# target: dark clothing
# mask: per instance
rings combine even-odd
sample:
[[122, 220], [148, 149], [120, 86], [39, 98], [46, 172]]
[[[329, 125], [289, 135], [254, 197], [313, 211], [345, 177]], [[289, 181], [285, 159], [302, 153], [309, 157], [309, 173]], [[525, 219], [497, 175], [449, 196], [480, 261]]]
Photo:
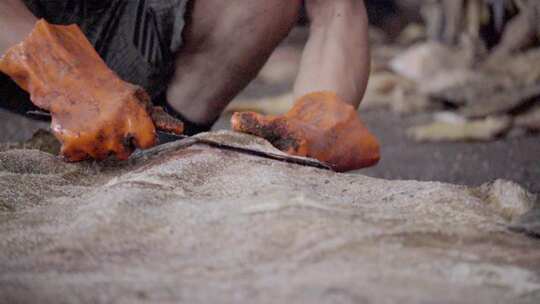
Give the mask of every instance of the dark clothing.
[[[175, 55], [182, 45], [182, 34], [185, 23], [185, 14], [189, 0], [23, 0], [27, 6], [37, 18], [43, 18], [53, 24], [77, 24], [109, 67], [119, 75], [123, 80], [143, 87], [151, 96], [155, 103], [165, 103], [164, 98], [168, 83], [174, 71]], [[0, 95], [2, 99], [0, 106], [21, 113], [34, 109], [33, 105], [29, 102], [28, 95], [20, 89], [5, 75], [0, 73]]]

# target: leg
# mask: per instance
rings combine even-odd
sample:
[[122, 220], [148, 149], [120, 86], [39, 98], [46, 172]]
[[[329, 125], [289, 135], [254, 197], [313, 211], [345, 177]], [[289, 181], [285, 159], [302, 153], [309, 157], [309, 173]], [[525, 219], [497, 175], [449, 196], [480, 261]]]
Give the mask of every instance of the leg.
[[184, 34], [185, 45], [178, 55], [176, 63], [177, 68], [166, 96], [171, 107], [193, 122], [200, 124], [211, 124], [221, 113], [226, 106], [256, 75], [275, 48], [295, 24], [302, 0], [193, 0], [191, 19]]
[[311, 20], [310, 37], [303, 54], [300, 71], [295, 86], [295, 97], [300, 97], [312, 92], [321, 91], [333, 91], [346, 101], [356, 107], [360, 104], [367, 86], [370, 64], [368, 37], [368, 20], [363, 0], [306, 0], [307, 10]]

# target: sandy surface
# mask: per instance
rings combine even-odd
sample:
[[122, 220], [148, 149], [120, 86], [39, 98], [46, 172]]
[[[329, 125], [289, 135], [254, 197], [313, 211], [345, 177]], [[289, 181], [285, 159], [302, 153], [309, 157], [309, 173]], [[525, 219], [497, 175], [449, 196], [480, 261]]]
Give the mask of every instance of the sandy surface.
[[[190, 144], [187, 139], [135, 155], [130, 162], [97, 164], [93, 163], [66, 164], [53, 156], [36, 150], [12, 150], [0, 153], [0, 291], [2, 303], [330, 303], [539, 303], [540, 295], [540, 241], [508, 229], [533, 207], [534, 198], [514, 183], [500, 180], [477, 189], [434, 182], [390, 181], [353, 174], [342, 174], [199, 144]], [[272, 151], [271, 147], [250, 136], [226, 133], [211, 135], [212, 140], [231, 142], [253, 149]]]

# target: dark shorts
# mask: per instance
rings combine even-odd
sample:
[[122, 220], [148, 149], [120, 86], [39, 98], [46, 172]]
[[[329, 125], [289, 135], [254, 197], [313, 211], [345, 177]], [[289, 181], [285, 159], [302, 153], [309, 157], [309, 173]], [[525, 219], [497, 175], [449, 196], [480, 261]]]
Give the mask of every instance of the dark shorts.
[[[55, 24], [77, 24], [82, 30], [109, 67], [117, 73], [124, 80], [138, 85], [146, 89], [156, 103], [162, 103], [171, 76], [174, 71], [174, 63], [175, 55], [182, 45], [182, 34], [185, 24], [185, 14], [189, 0], [23, 0], [28, 7], [36, 17], [45, 19], [49, 22]], [[29, 103], [27, 94], [21, 91], [7, 76], [0, 73], [0, 106], [23, 113], [33, 108]]]

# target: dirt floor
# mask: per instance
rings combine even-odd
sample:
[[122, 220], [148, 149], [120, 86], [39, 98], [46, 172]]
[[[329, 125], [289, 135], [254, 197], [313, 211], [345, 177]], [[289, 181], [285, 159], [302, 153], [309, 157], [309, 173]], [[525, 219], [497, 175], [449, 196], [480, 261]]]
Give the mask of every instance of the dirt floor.
[[535, 193], [540, 193], [540, 136], [501, 139], [493, 142], [479, 143], [460, 142], [456, 143], [416, 143], [405, 136], [404, 130], [423, 118], [419, 116], [403, 118], [389, 111], [366, 112], [362, 117], [382, 142], [382, 160], [378, 166], [360, 172], [370, 176], [391, 179], [412, 179], [426, 181], [438, 181], [469, 185], [477, 185], [500, 178], [515, 181]]

